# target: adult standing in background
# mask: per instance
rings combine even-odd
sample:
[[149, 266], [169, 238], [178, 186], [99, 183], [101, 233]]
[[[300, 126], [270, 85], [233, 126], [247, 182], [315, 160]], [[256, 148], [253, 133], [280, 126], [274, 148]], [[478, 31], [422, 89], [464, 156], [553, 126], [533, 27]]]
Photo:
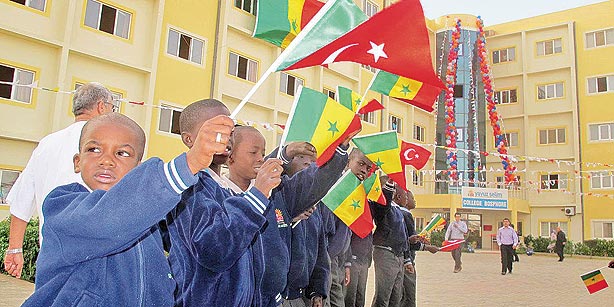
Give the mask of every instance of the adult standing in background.
[[[461, 213], [456, 212], [454, 216], [455, 220], [448, 226], [445, 236], [445, 241], [454, 240], [463, 240], [466, 233], [467, 235], [468, 229], [467, 224], [463, 221], [461, 221]], [[455, 266], [453, 272], [456, 273], [460, 272], [462, 270], [461, 253], [462, 248], [460, 247], [451, 251], [451, 255], [455, 262]]]
[[565, 233], [562, 231], [560, 227], [556, 227], [557, 236], [555, 246], [555, 250], [558, 256], [559, 256], [559, 260], [557, 261], [562, 262], [564, 258], [564, 256], [563, 252], [567, 241]]
[[516, 249], [519, 242], [518, 237], [514, 229], [510, 227], [510, 221], [508, 218], [504, 218], [502, 227], [498, 229], [496, 237], [497, 243], [499, 246], [501, 254], [501, 258], [502, 268], [501, 274], [505, 275], [508, 271], [511, 275], [512, 271], [513, 249]]
[[114, 107], [111, 92], [101, 84], [92, 82], [79, 87], [73, 98], [73, 107], [72, 111], [75, 117], [75, 122], [68, 127], [48, 135], [42, 139], [34, 150], [30, 159], [8, 194], [7, 201], [10, 206], [11, 220], [9, 238], [9, 243], [4, 260], [5, 270], [13, 276], [20, 278], [24, 262], [22, 248], [27, 225], [35, 210], [38, 210], [39, 222], [39, 243], [42, 242], [42, 228], [44, 221], [42, 213], [42, 204], [48, 193], [58, 186], [76, 182], [83, 184], [80, 174], [74, 172], [73, 156], [78, 153], [78, 143], [82, 128], [88, 120], [101, 115], [112, 112]]

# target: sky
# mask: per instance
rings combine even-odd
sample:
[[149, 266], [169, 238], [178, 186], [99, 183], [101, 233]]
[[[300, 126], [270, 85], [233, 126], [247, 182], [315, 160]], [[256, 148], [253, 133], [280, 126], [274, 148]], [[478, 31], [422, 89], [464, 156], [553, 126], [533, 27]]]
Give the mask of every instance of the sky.
[[432, 19], [449, 14], [469, 14], [477, 16], [481, 16], [486, 26], [549, 13], [600, 2], [605, 0], [421, 0], [424, 11], [427, 18]]

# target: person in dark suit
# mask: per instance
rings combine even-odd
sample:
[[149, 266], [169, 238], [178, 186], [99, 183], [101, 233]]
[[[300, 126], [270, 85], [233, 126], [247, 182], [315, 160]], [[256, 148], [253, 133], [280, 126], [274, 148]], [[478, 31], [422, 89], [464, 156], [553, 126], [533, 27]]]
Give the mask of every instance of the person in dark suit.
[[555, 245], [555, 250], [559, 258], [558, 262], [562, 262], [564, 258], [563, 252], [565, 245], [567, 241], [565, 233], [562, 231], [560, 227], [556, 228], [557, 233], [557, 237]]

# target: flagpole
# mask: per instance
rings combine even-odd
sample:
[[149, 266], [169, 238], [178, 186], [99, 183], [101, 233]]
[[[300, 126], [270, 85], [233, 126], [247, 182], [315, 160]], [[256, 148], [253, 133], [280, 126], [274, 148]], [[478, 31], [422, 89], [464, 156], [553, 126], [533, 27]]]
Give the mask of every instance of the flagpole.
[[609, 265], [608, 265], [595, 269], [592, 270], [583, 274], [580, 275], [585, 275], [593, 272], [597, 270], [601, 270], [604, 269], [609, 268]]
[[298, 99], [299, 100], [302, 93], [303, 86], [299, 86], [299, 88], [295, 95], [294, 101], [292, 107], [290, 111], [289, 116], [286, 122], [286, 128], [283, 133], [280, 142], [279, 148], [277, 155], [277, 159], [281, 159], [281, 153], [286, 140], [289, 129], [289, 125], [292, 121], [294, 117], [298, 103]]
[[[361, 100], [361, 106], [366, 98], [366, 96], [371, 87], [374, 82], [375, 79], [379, 73], [380, 70], [378, 70], [378, 72], [374, 74], [374, 75], [364, 93]], [[360, 109], [360, 106], [358, 106], [356, 112], [357, 115]]]
[[254, 94], [259, 87], [263, 84], [270, 74], [274, 72], [287, 57], [301, 42], [304, 38], [322, 18], [338, 0], [331, 0], [326, 3], [308, 23], [305, 27], [288, 46], [277, 58], [263, 74], [256, 84], [254, 85], [240, 103], [233, 111], [229, 118], [235, 119], [240, 111]]

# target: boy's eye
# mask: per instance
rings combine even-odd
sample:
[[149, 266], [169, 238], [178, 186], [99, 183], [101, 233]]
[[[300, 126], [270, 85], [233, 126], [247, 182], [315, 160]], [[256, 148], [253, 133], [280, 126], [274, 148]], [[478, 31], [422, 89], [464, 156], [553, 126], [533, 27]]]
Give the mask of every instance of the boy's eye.
[[88, 152], [100, 153], [100, 151], [101, 153], [100, 148], [96, 147], [89, 147], [85, 150]]
[[126, 151], [119, 151], [118, 150], [117, 155], [124, 157], [129, 157], [132, 155]]

